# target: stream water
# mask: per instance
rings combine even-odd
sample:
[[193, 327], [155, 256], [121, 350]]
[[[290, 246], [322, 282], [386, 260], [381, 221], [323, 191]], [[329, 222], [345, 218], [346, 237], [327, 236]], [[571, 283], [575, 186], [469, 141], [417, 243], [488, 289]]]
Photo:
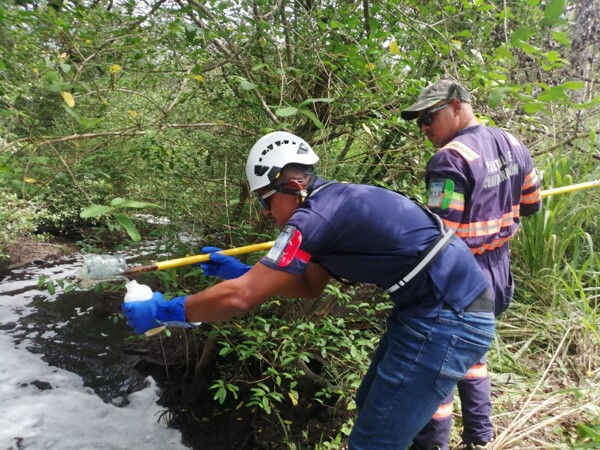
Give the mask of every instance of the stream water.
[[162, 408], [157, 404], [159, 393], [155, 380], [137, 371], [135, 357], [127, 355], [123, 350], [124, 341], [131, 333], [127, 326], [110, 320], [115, 308], [104, 294], [77, 288], [67, 293], [57, 287], [55, 294], [38, 289], [38, 279], [43, 276], [53, 279], [74, 278], [83, 263], [83, 256], [77, 255], [57, 262], [33, 264], [14, 270], [0, 281], [0, 450], [43, 449], [185, 449], [180, 432], [168, 427], [160, 420]]

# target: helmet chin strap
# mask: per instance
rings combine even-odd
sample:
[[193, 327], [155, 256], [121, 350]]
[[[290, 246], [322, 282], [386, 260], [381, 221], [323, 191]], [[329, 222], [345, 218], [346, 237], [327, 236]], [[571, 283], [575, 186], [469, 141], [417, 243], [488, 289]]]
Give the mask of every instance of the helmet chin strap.
[[290, 180], [289, 182], [296, 185], [298, 189], [298, 195], [300, 198], [301, 202], [304, 202], [305, 200], [308, 196], [308, 191], [304, 188], [302, 186], [297, 180]]

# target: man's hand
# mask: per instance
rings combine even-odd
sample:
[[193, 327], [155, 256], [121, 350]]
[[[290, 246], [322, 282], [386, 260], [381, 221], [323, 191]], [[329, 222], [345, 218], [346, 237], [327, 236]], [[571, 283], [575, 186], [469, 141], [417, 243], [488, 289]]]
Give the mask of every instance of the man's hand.
[[217, 247], [208, 246], [202, 248], [201, 253], [210, 253], [210, 261], [199, 264], [206, 275], [215, 276], [224, 279], [232, 279], [237, 278], [245, 274], [252, 266], [241, 263], [237, 258], [219, 253], [222, 249]]
[[154, 292], [150, 300], [123, 302], [122, 309], [129, 326], [131, 326], [136, 334], [142, 334], [149, 330], [163, 325], [178, 326], [189, 326], [185, 319], [185, 303], [188, 297], [175, 297], [168, 301], [164, 300], [163, 295], [159, 292]]

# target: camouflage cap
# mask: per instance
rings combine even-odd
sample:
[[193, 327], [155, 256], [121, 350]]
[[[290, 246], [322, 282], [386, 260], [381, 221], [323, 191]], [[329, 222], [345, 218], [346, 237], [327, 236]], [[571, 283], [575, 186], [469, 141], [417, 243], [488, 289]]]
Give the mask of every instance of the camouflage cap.
[[442, 100], [458, 99], [462, 102], [469, 103], [471, 99], [471, 95], [464, 86], [455, 81], [449, 80], [439, 80], [425, 88], [419, 96], [415, 103], [401, 112], [401, 117], [405, 120], [412, 120], [417, 118], [419, 112], [429, 108]]

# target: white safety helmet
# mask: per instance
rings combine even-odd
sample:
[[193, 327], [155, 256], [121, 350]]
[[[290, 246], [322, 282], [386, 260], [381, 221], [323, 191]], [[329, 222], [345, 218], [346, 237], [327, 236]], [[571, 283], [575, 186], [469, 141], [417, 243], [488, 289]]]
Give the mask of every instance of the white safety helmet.
[[310, 166], [318, 162], [319, 158], [306, 141], [299, 137], [287, 132], [277, 131], [268, 134], [259, 139], [252, 148], [247, 159], [246, 173], [251, 193], [271, 184], [279, 175], [284, 166], [293, 163]]

